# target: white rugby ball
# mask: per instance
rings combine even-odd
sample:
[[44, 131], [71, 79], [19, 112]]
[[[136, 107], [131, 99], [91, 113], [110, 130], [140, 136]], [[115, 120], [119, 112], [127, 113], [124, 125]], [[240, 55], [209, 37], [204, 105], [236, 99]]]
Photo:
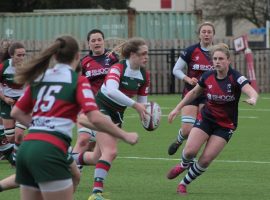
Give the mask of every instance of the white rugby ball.
[[155, 102], [151, 102], [153, 101], [146, 103], [146, 108], [147, 112], [151, 115], [146, 115], [146, 117], [142, 122], [142, 126], [148, 131], [152, 131], [158, 128], [159, 124], [160, 124], [161, 116], [161, 109], [159, 105]]

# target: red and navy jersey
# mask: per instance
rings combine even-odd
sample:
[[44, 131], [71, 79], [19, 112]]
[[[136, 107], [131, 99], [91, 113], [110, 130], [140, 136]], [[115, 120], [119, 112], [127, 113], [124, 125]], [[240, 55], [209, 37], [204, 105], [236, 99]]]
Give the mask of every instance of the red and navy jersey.
[[34, 83], [27, 87], [25, 92], [17, 102], [16, 106], [26, 113], [32, 113], [32, 126], [29, 127], [29, 132], [42, 132], [57, 133], [61, 138], [61, 136], [72, 139], [72, 130], [78, 114], [81, 109], [86, 113], [98, 109], [91, 88], [89, 81], [84, 76], [80, 76], [72, 70], [70, 66], [63, 64], [58, 64], [53, 68], [48, 69], [43, 77], [37, 79]]
[[81, 62], [82, 70], [82, 74], [87, 77], [92, 87], [92, 91], [93, 91], [95, 95], [100, 88], [108, 72], [110, 67], [114, 64], [118, 62], [118, 57], [115, 53], [111, 53], [106, 50], [104, 54], [99, 56], [93, 56], [93, 55], [91, 50], [89, 54], [82, 58]]
[[[187, 76], [191, 78], [193, 78], [193, 77], [199, 80], [202, 74], [206, 71], [212, 70], [214, 69], [211, 57], [209, 51], [206, 51], [201, 48], [200, 43], [198, 43], [196, 44], [191, 46], [182, 51], [180, 56], [187, 64]], [[183, 94], [185, 96], [187, 92], [191, 90], [194, 86], [188, 85], [190, 84], [185, 83]]]
[[241, 89], [244, 85], [249, 83], [246, 77], [241, 75], [238, 71], [235, 70], [230, 67], [227, 76], [223, 79], [216, 79], [217, 72], [213, 71], [205, 72], [202, 76], [198, 83], [202, 87], [204, 88], [207, 99], [205, 106], [202, 109], [198, 119], [205, 118], [217, 124], [222, 127], [232, 129], [236, 129], [238, 120], [238, 105], [241, 94]]

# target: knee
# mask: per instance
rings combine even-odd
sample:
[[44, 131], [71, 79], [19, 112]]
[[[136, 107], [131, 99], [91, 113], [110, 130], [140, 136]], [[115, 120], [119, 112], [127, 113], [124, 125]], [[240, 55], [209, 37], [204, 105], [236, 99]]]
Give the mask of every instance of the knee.
[[200, 160], [198, 161], [200, 166], [204, 168], [207, 168], [211, 163], [213, 159], [209, 156], [202, 156], [198, 159]]
[[182, 135], [185, 139], [186, 138], [187, 138], [192, 128], [192, 125], [182, 125], [182, 129], [181, 127], [182, 131], [181, 129]]
[[79, 135], [79, 137], [77, 139], [77, 144], [80, 146], [87, 146], [89, 143], [89, 139], [90, 137], [83, 135]]
[[185, 147], [183, 151], [183, 154], [186, 159], [192, 159], [196, 157], [197, 152], [196, 152], [191, 148]]
[[115, 159], [116, 158], [118, 153], [116, 148], [112, 148], [114, 149], [109, 149], [108, 151], [104, 152], [102, 152], [102, 158], [104, 156], [109, 160], [111, 161]]
[[118, 154], [118, 152], [116, 148], [112, 150], [111, 150], [109, 154], [109, 155], [113, 161], [117, 156]]

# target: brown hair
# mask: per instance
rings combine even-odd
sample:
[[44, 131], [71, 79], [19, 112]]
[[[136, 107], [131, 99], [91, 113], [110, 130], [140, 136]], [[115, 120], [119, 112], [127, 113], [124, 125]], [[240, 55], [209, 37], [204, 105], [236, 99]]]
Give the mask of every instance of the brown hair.
[[203, 26], [211, 26], [213, 30], [214, 36], [215, 34], [215, 28], [213, 23], [207, 21], [202, 23], [198, 26], [198, 28], [197, 33], [200, 34], [200, 32]]
[[136, 53], [139, 49], [140, 46], [145, 45], [146, 45], [146, 43], [144, 39], [140, 38], [132, 38], [128, 40], [122, 44], [121, 45], [121, 52], [120, 50], [122, 57], [126, 58], [126, 59], [130, 57], [131, 52]]
[[66, 35], [57, 38], [52, 45], [51, 45], [46, 49], [39, 55], [31, 60], [25, 66], [21, 66], [16, 69], [16, 72], [15, 81], [20, 84], [26, 84], [31, 83], [42, 74], [46, 71], [49, 66], [51, 60], [54, 55], [55, 60], [60, 63], [69, 64], [73, 61], [76, 55], [79, 51], [79, 46], [76, 40], [71, 36]]
[[21, 49], [21, 48], [25, 49], [24, 45], [22, 43], [18, 42], [15, 42], [13, 43], [9, 46], [8, 51], [9, 55], [12, 56], [14, 55], [16, 49]]
[[8, 40], [5, 39], [1, 41], [0, 50], [0, 62], [4, 62], [3, 61], [10, 58], [10, 56], [8, 52], [8, 50], [11, 44], [11, 42], [12, 41]]

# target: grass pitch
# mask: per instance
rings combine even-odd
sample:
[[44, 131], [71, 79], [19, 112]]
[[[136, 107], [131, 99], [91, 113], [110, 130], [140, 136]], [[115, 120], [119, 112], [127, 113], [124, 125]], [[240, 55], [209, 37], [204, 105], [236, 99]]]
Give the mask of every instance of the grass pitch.
[[[270, 133], [270, 94], [261, 94], [258, 103], [255, 107], [239, 102], [239, 125], [229, 143], [217, 159], [213, 162], [205, 173], [188, 186], [188, 195], [183, 197], [176, 194], [176, 188], [183, 175], [173, 180], [167, 180], [165, 176], [168, 170], [179, 161], [180, 155], [183, 147], [182, 146], [174, 156], [168, 156], [167, 151], [168, 145], [175, 139], [180, 123], [180, 118], [176, 119], [170, 126], [167, 122], [167, 115], [179, 101], [180, 97], [177, 95], [166, 95], [150, 96], [150, 100], [158, 102], [161, 106], [163, 115], [160, 127], [156, 130], [152, 132], [148, 132], [143, 129], [140, 123], [137, 113], [133, 109], [128, 109], [125, 118], [124, 129], [130, 131], [138, 131], [140, 138], [138, 145], [132, 146], [119, 142], [119, 150], [118, 157], [114, 162], [105, 183], [105, 193], [107, 198], [114, 200], [158, 200], [189, 199], [194, 200], [198, 199], [203, 200], [251, 200], [255, 199], [262, 200], [270, 200], [270, 159], [269, 155]], [[93, 166], [88, 166], [83, 169], [81, 182], [75, 195], [75, 200], [87, 200], [90, 193], [93, 181]], [[19, 199], [19, 189], [15, 189], [0, 193], [0, 200], [14, 200]], [[0, 179], [14, 173], [15, 170], [10, 167], [6, 161], [0, 161]]]

